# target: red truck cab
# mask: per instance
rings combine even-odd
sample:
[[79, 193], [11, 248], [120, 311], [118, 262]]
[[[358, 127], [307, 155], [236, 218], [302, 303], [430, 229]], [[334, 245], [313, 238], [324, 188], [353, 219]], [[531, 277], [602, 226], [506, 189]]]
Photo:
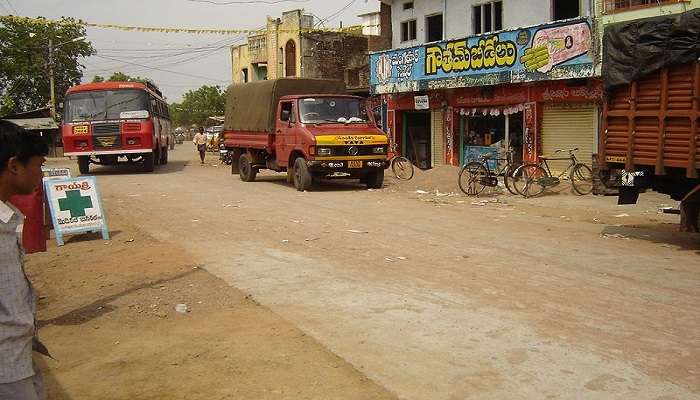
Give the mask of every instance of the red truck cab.
[[[259, 169], [268, 169], [287, 173], [288, 179], [299, 190], [308, 190], [316, 178], [333, 177], [342, 177], [360, 180], [370, 188], [379, 188], [383, 185], [384, 169], [388, 166], [387, 155], [388, 138], [377, 126], [363, 98], [344, 94], [344, 84], [334, 81], [303, 79], [279, 79], [281, 80], [231, 86], [227, 94], [227, 111], [224, 135], [226, 148], [234, 154], [232, 172], [239, 174], [244, 181], [253, 181]], [[269, 114], [260, 116], [260, 108], [248, 112], [249, 103], [240, 104], [246, 97], [251, 104], [254, 92]], [[306, 89], [315, 89], [311, 83], [316, 83], [316, 90], [303, 94]], [[259, 116], [263, 123], [257, 126], [255, 121]]]

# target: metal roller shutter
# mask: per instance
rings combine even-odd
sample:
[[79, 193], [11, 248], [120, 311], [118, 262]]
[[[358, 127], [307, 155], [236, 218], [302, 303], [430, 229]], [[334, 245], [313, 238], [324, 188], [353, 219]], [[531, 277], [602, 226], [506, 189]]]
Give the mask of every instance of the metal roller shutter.
[[[594, 105], [546, 105], [544, 109], [541, 138], [543, 155], [551, 156], [557, 148], [564, 150], [556, 156], [568, 154], [568, 149], [579, 147], [579, 151], [576, 153], [577, 159], [591, 167], [596, 129], [596, 114]], [[558, 174], [568, 167], [569, 160], [561, 161], [548, 161], [549, 166], [553, 174]]]
[[431, 152], [432, 166], [442, 165], [445, 163], [444, 140], [444, 125], [443, 110], [431, 110]]

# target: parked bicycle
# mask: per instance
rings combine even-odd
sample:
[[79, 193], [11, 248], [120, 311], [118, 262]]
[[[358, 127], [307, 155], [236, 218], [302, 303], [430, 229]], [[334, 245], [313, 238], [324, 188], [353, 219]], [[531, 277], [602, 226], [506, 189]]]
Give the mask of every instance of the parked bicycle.
[[[518, 193], [513, 185], [512, 177], [514, 172], [518, 167], [513, 160], [513, 152], [509, 150], [505, 154], [505, 158], [495, 158], [493, 153], [482, 155], [479, 161], [472, 161], [464, 165], [459, 174], [459, 185], [461, 190], [468, 196], [478, 196], [484, 191], [486, 187], [494, 187], [498, 186], [498, 176], [502, 175], [505, 187], [512, 194], [517, 195]], [[490, 165], [495, 163], [495, 167], [493, 170]]]
[[[514, 186], [518, 193], [527, 198], [537, 196], [543, 193], [547, 188], [554, 187], [560, 184], [563, 177], [567, 177], [571, 182], [573, 191], [580, 195], [586, 195], [592, 192], [593, 186], [593, 175], [590, 167], [585, 164], [578, 161], [575, 154], [580, 149], [576, 148], [568, 150], [569, 155], [559, 157], [553, 156], [564, 151], [560, 149], [556, 150], [552, 156], [538, 156], [539, 163], [526, 163], [521, 166], [514, 172], [513, 176]], [[570, 162], [567, 168], [557, 175], [552, 174], [548, 162], [556, 160], [569, 160]]]
[[390, 159], [390, 163], [392, 171], [397, 179], [402, 180], [409, 180], [413, 177], [414, 173], [414, 167], [411, 161], [407, 158], [401, 155], [397, 150], [397, 146], [395, 142], [390, 146], [390, 155], [394, 155]]

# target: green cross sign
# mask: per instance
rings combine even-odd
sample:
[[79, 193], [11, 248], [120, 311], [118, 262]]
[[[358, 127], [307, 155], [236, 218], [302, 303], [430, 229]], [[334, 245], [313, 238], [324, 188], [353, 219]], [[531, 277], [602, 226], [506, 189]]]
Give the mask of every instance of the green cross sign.
[[69, 211], [72, 217], [80, 217], [85, 216], [85, 208], [93, 208], [93, 205], [90, 196], [83, 196], [80, 194], [80, 190], [70, 190], [66, 192], [66, 197], [58, 200], [60, 211]]

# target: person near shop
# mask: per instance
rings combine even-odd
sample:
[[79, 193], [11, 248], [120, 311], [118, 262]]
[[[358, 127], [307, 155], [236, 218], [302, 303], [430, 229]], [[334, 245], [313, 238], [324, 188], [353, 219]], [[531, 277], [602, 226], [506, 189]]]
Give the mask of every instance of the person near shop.
[[205, 133], [203, 127], [199, 127], [198, 132], [194, 137], [193, 142], [196, 147], [200, 157], [200, 164], [203, 165], [205, 158], [207, 146], [207, 138]]
[[24, 270], [21, 236], [24, 217], [9, 201], [11, 196], [32, 194], [42, 182], [42, 165], [48, 152], [48, 147], [39, 136], [30, 134], [10, 122], [0, 120], [0, 400], [46, 400], [46, 392], [41, 372], [33, 361], [33, 350], [48, 356], [48, 352], [38, 339], [36, 324], [36, 306], [37, 296]]

